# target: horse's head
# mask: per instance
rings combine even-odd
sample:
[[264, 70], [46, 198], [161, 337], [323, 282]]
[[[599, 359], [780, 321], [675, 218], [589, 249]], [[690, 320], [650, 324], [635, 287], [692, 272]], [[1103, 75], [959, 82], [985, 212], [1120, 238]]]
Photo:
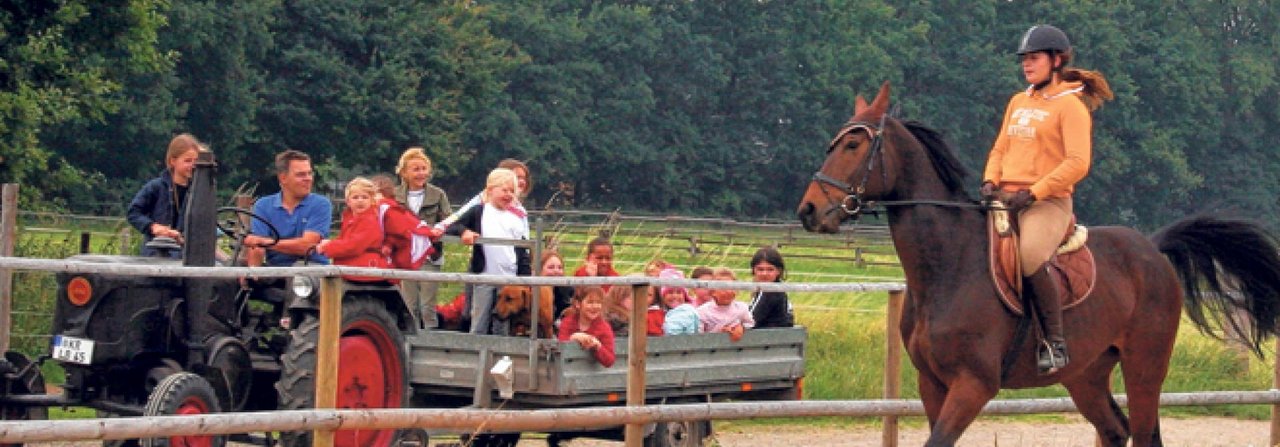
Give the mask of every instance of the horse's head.
[[889, 147], [894, 142], [885, 136], [886, 127], [897, 123], [887, 119], [889, 100], [889, 83], [885, 82], [869, 106], [861, 95], [856, 98], [854, 114], [840, 130], [827, 148], [827, 157], [820, 169], [814, 175], [797, 210], [799, 217], [806, 230], [835, 233], [843, 220], [857, 217], [867, 202], [877, 200], [889, 194], [895, 179], [895, 157]]

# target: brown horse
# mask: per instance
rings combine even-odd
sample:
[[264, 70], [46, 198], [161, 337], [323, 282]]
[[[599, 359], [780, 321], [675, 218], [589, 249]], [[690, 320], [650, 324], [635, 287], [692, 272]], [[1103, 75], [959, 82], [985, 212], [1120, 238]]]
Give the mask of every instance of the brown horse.
[[[1090, 228], [1088, 245], [1096, 257], [1098, 277], [1091, 298], [1063, 313], [1072, 359], [1068, 367], [1051, 375], [1040, 375], [1036, 369], [1035, 337], [1028, 335], [1029, 320], [1007, 310], [998, 299], [989, 271], [984, 206], [967, 196], [964, 168], [937, 133], [917, 123], [900, 121], [888, 116], [889, 90], [887, 82], [870, 106], [859, 96], [854, 115], [831, 142], [826, 160], [810, 184], [797, 210], [804, 227], [811, 231], [836, 232], [841, 222], [864, 212], [875, 201], [885, 209], [898, 256], [905, 271], [908, 296], [900, 329], [912, 362], [919, 371], [919, 389], [931, 428], [928, 446], [952, 446], [999, 389], [1064, 385], [1083, 416], [1093, 424], [1103, 445], [1122, 446], [1133, 436], [1135, 446], [1161, 445], [1157, 402], [1165, 379], [1183, 306], [1201, 331], [1226, 330], [1240, 336], [1258, 353], [1265, 338], [1275, 334], [1280, 304], [1280, 260], [1275, 239], [1250, 221], [1195, 216], [1176, 222], [1149, 239], [1133, 229], [1118, 227]], [[1121, 364], [1130, 413], [1127, 418], [1111, 395], [1109, 378], [1117, 363]], [[1224, 316], [1235, 312], [1248, 316], [1241, 322]]]

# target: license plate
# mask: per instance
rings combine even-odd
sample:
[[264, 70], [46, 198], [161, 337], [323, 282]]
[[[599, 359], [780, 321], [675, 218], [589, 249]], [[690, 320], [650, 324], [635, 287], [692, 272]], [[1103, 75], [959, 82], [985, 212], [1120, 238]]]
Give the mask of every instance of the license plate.
[[52, 357], [57, 360], [87, 365], [91, 364], [95, 341], [74, 337], [57, 335], [53, 337], [52, 348]]

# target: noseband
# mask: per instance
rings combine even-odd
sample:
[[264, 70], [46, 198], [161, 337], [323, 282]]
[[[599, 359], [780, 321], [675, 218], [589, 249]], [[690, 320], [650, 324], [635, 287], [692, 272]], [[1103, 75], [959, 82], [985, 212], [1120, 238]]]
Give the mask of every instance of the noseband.
[[[888, 112], [881, 116], [879, 126], [867, 121], [851, 120], [843, 126], [831, 143], [827, 152], [832, 152], [844, 137], [857, 130], [861, 130], [867, 133], [872, 139], [868, 155], [865, 159], [865, 172], [859, 184], [855, 187], [845, 182], [825, 174], [820, 170], [814, 173], [812, 180], [817, 183], [823, 194], [827, 195], [827, 185], [831, 186], [846, 194], [840, 203], [839, 209], [845, 212], [848, 216], [856, 217], [865, 209], [870, 207], [873, 203], [862, 198], [869, 179], [875, 167], [875, 161], [877, 157], [883, 157], [883, 131]], [[882, 168], [882, 173], [887, 184], [887, 174]], [[837, 209], [833, 207], [827, 210], [827, 215]]]

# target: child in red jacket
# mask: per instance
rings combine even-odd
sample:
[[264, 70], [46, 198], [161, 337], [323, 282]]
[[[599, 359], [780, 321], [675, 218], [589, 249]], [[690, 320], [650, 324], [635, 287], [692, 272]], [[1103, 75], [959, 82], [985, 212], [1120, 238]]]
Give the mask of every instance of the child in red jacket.
[[581, 289], [574, 295], [572, 307], [566, 310], [559, 329], [558, 339], [563, 342], [576, 342], [583, 349], [591, 353], [601, 365], [607, 368], [612, 366], [615, 361], [615, 355], [614, 334], [610, 326], [603, 317], [603, 306], [604, 292], [600, 287], [590, 286]]
[[[362, 177], [357, 177], [348, 184], [345, 191], [346, 208], [343, 212], [340, 232], [338, 238], [322, 240], [316, 247], [317, 252], [332, 259], [333, 264], [357, 267], [387, 268], [389, 264], [386, 257], [382, 254], [383, 232], [378, 221], [377, 212], [373, 205], [376, 192], [372, 182]], [[368, 282], [385, 281], [381, 278], [344, 275], [345, 280]]]
[[442, 233], [424, 222], [395, 199], [395, 183], [389, 176], [379, 175], [371, 179], [378, 192], [376, 208], [382, 227], [384, 236], [383, 253], [388, 257], [393, 268], [415, 270], [419, 269], [430, 257], [434, 251], [433, 242], [439, 239]]

